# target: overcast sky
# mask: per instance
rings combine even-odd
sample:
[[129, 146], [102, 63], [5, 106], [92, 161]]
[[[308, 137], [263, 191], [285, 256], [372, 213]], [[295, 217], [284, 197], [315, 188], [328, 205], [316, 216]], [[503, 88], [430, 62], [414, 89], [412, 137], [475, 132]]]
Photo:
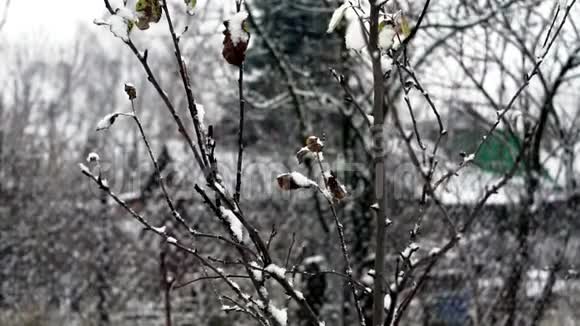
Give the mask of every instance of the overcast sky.
[[[103, 0], [11, 0], [9, 9], [7, 22], [0, 34], [0, 38], [10, 41], [38, 41], [65, 42], [75, 39], [75, 35], [78, 31], [78, 23], [92, 25], [94, 18], [100, 19], [107, 16]], [[122, 6], [122, 0], [109, 0], [114, 8]], [[7, 0], [0, 0], [0, 16], [4, 11], [5, 5]], [[200, 0], [196, 8], [201, 8], [205, 6], [206, 1]], [[183, 0], [172, 0], [184, 7]], [[226, 0], [226, 4], [219, 4], [219, 8], [228, 6]], [[214, 23], [211, 29], [215, 29]]]
[[[102, 0], [58, 0], [54, 1], [40, 0], [12, 0], [9, 7], [7, 23], [1, 33], [10, 41], [36, 39], [40, 38], [50, 41], [67, 41], [72, 39], [77, 31], [77, 27], [79, 23], [92, 23], [93, 19], [101, 17], [103, 13], [104, 5]], [[7, 0], [0, 0], [0, 12], [3, 12]]]

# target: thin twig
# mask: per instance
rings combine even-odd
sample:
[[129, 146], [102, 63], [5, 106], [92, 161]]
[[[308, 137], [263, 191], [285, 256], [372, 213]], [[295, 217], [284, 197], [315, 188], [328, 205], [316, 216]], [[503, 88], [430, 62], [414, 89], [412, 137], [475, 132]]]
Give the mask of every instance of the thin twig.
[[471, 225], [489, 198], [505, 185], [514, 176], [525, 156], [525, 149], [530, 145], [531, 138], [527, 137], [524, 142], [519, 154], [510, 170], [496, 183], [492, 186], [487, 188], [487, 190], [471, 211], [464, 224], [457, 234], [453, 237], [436, 253], [418, 261], [415, 265], [416, 268], [423, 265], [427, 265], [411, 290], [398, 307], [394, 317], [393, 325], [398, 325], [405, 311], [414, 297], [425, 283], [431, 271], [446, 253], [452, 249], [461, 239], [461, 234], [469, 230]]
[[[349, 253], [344, 232], [344, 227], [339, 218], [335, 207], [332, 199], [325, 195], [331, 210], [337, 230], [341, 247], [342, 254], [345, 261], [345, 273], [349, 279], [347, 281], [351, 290], [355, 304], [356, 309], [358, 314], [360, 325], [364, 326], [366, 325], [360, 301], [358, 296], [356, 290], [355, 286], [352, 280], [353, 271]], [[316, 153], [316, 158], [321, 171], [320, 172], [323, 178], [324, 182], [325, 189], [328, 190], [328, 183], [322, 163], [320, 153]], [[317, 188], [322, 192], [319, 187]]]
[[291, 243], [288, 250], [285, 262], [285, 268], [288, 269], [288, 265], [290, 260], [293, 248], [295, 243], [296, 238], [296, 234], [294, 231], [292, 234], [292, 238]]
[[[237, 168], [235, 190], [234, 196], [234, 200], [239, 203], [240, 199], [240, 195], [242, 179], [243, 152], [244, 150], [243, 136], [244, 126], [244, 121], [245, 101], [243, 93], [244, 62], [242, 62], [239, 67], [238, 87], [239, 99], [239, 119], [238, 142], [238, 147]], [[236, 9], [239, 13], [241, 9], [242, 0], [236, 0]]]
[[403, 97], [409, 112], [417, 142], [419, 146], [422, 150], [426, 150], [426, 146], [422, 142], [420, 134], [418, 130], [417, 124], [409, 96], [409, 88], [405, 86], [405, 85], [401, 71], [401, 68], [398, 69], [400, 81], [404, 91], [404, 93]]
[[[513, 106], [518, 98], [529, 85], [532, 78], [539, 73], [541, 65], [546, 57], [564, 25], [566, 22], [570, 11], [577, 0], [573, 0], [567, 7], [562, 20], [550, 41], [548, 41], [542, 53], [536, 60], [533, 67], [530, 72], [526, 74], [524, 82], [514, 93], [506, 106], [503, 110], [497, 112], [497, 118], [492, 126], [482, 138], [482, 140], [478, 145], [473, 155], [475, 157], [482, 149], [484, 145], [497, 128], [504, 117], [508, 112], [512, 110]], [[461, 163], [457, 168], [441, 177], [433, 186], [435, 189], [444, 182], [453, 176], [458, 174], [467, 164]], [[553, 16], [553, 21], [557, 20], [558, 16], [557, 14]]]
[[141, 122], [137, 115], [135, 107], [134, 99], [131, 99], [131, 105], [133, 114], [132, 117], [138, 127], [141, 137], [143, 141], [146, 146], [150, 159], [154, 166], [156, 175], [164, 196], [166, 202], [172, 214], [178, 221], [181, 224], [187, 229], [190, 234], [195, 235], [195, 230], [189, 226], [177, 211], [173, 202], [168, 193], [163, 176], [162, 176], [160, 168], [144, 130]]
[[209, 166], [207, 152], [205, 145], [205, 136], [203, 133], [198, 115], [198, 111], [193, 93], [191, 84], [184, 59], [181, 53], [181, 50], [179, 44], [179, 38], [175, 32], [168, 6], [166, 0], [161, 1], [165, 14], [173, 43], [175, 52], [175, 56], [179, 67], [179, 70], [187, 98], [189, 111], [193, 121], [198, 143], [199, 151], [200, 149], [203, 164], [200, 166], [203, 170]]
[[[209, 280], [221, 279], [221, 276], [202, 276], [173, 286], [172, 289], [179, 289], [192, 284], [196, 283], [200, 281]], [[225, 276], [229, 278], [234, 278], [247, 279], [250, 277], [246, 275], [229, 274]]]
[[135, 211], [124, 201], [110, 189], [107, 183], [103, 181], [103, 179], [90, 172], [87, 167], [81, 166], [81, 172], [97, 184], [101, 190], [102, 190], [118, 204], [123, 208], [135, 219], [143, 225], [146, 229], [155, 233], [160, 236], [169, 244], [187, 253], [192, 255], [205, 266], [218, 275], [236, 294], [240, 298], [245, 302], [250, 302], [254, 305], [258, 304], [251, 298], [241, 292], [239, 286], [228, 279], [224, 272], [214, 266], [206, 259], [196, 249], [185, 246], [182, 242], [168, 235], [164, 229], [154, 227], [147, 219]]
[[238, 81], [239, 89], [239, 120], [238, 143], [238, 147], [237, 168], [235, 189], [234, 200], [239, 203], [240, 199], [241, 186], [242, 182], [242, 173], [243, 157], [244, 145], [243, 141], [244, 121], [244, 107], [245, 101], [243, 95], [243, 79], [244, 73], [243, 62], [239, 68], [239, 77]]
[[[202, 158], [200, 154], [195, 146], [191, 137], [187, 131], [183, 122], [178, 114], [167, 93], [164, 91], [148, 63], [148, 52], [146, 49], [142, 54], [137, 48], [130, 38], [128, 41], [124, 41], [137, 58], [146, 72], [148, 81], [152, 84], [176, 123], [177, 124], [179, 133], [184, 137], [198, 165], [202, 167], [204, 166]], [[115, 14], [115, 12], [110, 4], [109, 0], [104, 0], [105, 5], [110, 14]]]

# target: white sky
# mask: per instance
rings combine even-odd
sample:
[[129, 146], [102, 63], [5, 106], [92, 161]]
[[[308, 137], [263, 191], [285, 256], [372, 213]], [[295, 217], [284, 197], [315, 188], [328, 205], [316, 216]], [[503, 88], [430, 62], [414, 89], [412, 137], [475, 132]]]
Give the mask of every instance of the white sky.
[[[77, 27], [79, 23], [84, 23], [91, 24], [94, 19], [102, 17], [104, 10], [104, 2], [101, 0], [56, 0], [52, 1], [44, 0], [12, 0], [8, 12], [8, 17], [7, 22], [0, 34], [9, 41], [27, 41], [31, 40], [38, 41], [62, 42], [71, 40], [78, 31]], [[4, 9], [7, 0], [0, 0], [0, 14]]]
[[[9, 42], [27, 41], [40, 42], [51, 42], [64, 43], [75, 39], [75, 34], [79, 32], [78, 24], [86, 24], [91, 27], [95, 18], [100, 19], [107, 15], [103, 0], [11, 0], [6, 24], [0, 33], [0, 38]], [[109, 0], [114, 8], [122, 6], [122, 0]], [[7, 0], [0, 0], [0, 16], [4, 11], [5, 5]], [[205, 6], [207, 1], [198, 1], [197, 8]], [[183, 0], [172, 0], [183, 6]], [[129, 4], [135, 1], [130, 0]]]

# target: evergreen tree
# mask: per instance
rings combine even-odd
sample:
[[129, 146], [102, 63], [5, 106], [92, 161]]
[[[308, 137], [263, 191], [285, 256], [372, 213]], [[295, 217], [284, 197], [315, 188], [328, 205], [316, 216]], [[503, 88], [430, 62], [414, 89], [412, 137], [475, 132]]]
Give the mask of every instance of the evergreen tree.
[[[327, 133], [337, 124], [332, 123], [324, 127], [308, 128], [316, 121], [320, 121], [322, 110], [330, 111], [337, 117], [338, 113], [331, 103], [320, 103], [318, 95], [313, 93], [313, 89], [320, 89], [326, 93], [338, 96], [339, 90], [328, 69], [342, 65], [343, 41], [335, 34], [327, 34], [326, 29], [332, 8], [321, 7], [322, 2], [311, 0], [255, 0], [250, 3], [253, 17], [252, 36], [252, 45], [248, 52], [244, 65], [246, 94], [250, 102], [269, 103], [264, 109], [248, 110], [245, 137], [248, 144], [255, 144], [261, 135], [267, 134], [278, 144], [296, 146], [298, 138], [302, 143], [306, 135], [314, 130], [321, 130]], [[226, 116], [226, 128], [231, 129], [237, 128], [237, 115]], [[324, 122], [330, 122], [334, 118], [324, 114]]]
[[[326, 136], [329, 147], [338, 150], [343, 159], [350, 163], [365, 164], [370, 162], [357, 133], [366, 133], [363, 126], [353, 125], [351, 116], [344, 115], [338, 106], [346, 96], [328, 69], [334, 68], [348, 79], [355, 64], [345, 47], [343, 36], [346, 28], [343, 24], [332, 33], [327, 33], [328, 23], [334, 7], [324, 7], [324, 2], [312, 0], [255, 0], [250, 3], [252, 12], [252, 47], [248, 50], [245, 64], [245, 93], [251, 102], [256, 101], [272, 104], [264, 108], [247, 107], [244, 139], [249, 147], [266, 146], [269, 152], [273, 143], [279, 148], [300, 148], [308, 135]], [[369, 176], [362, 171], [338, 171], [340, 177], [350, 191], [355, 192], [356, 199], [349, 200], [341, 209], [341, 218], [346, 227], [347, 236], [355, 270], [360, 276], [368, 270], [364, 265], [365, 259], [368, 261], [373, 218], [369, 207], [373, 204], [373, 194]], [[237, 114], [232, 114], [225, 117], [224, 125], [234, 134], [238, 127]], [[325, 201], [319, 198], [318, 206], [322, 208], [322, 218], [331, 223]], [[344, 308], [343, 315], [348, 321], [357, 317], [348, 304]], [[332, 162], [337, 156], [327, 153], [328, 161]], [[265, 134], [270, 138], [269, 142], [259, 141]], [[352, 300], [351, 295], [348, 291], [344, 295]], [[352, 113], [355, 108], [347, 108]], [[339, 6], [338, 2], [331, 5]], [[271, 100], [281, 98], [285, 100]], [[311, 211], [318, 211], [313, 207]]]

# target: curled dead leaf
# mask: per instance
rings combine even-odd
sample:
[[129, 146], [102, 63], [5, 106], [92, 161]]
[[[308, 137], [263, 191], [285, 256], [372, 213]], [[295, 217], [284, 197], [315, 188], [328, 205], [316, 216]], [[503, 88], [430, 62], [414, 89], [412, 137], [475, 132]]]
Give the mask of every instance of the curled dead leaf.
[[248, 14], [244, 12], [239, 12], [229, 20], [224, 22], [225, 29], [223, 33], [224, 37], [222, 54], [228, 63], [237, 66], [241, 66], [245, 59], [245, 55], [248, 45], [250, 37], [246, 21]]
[[330, 171], [330, 176], [328, 177], [327, 184], [328, 189], [332, 195], [332, 196], [335, 201], [339, 201], [345, 198], [348, 194], [345, 187], [339, 182], [334, 171]]
[[296, 172], [287, 173], [281, 174], [277, 176], [277, 182], [279, 186], [282, 190], [294, 190], [304, 188], [309, 188], [316, 185], [316, 183], [300, 173]]
[[312, 152], [317, 153], [322, 151], [324, 146], [323, 142], [317, 137], [315, 136], [309, 136], [306, 140], [306, 147]]
[[133, 84], [130, 83], [126, 83], [124, 87], [124, 89], [130, 100], [136, 99], [137, 95], [136, 88]]
[[162, 13], [162, 8], [158, 0], [138, 0], [135, 7], [137, 13], [138, 19], [135, 24], [140, 30], [145, 30], [149, 28], [151, 23], [157, 23], [161, 19]]

